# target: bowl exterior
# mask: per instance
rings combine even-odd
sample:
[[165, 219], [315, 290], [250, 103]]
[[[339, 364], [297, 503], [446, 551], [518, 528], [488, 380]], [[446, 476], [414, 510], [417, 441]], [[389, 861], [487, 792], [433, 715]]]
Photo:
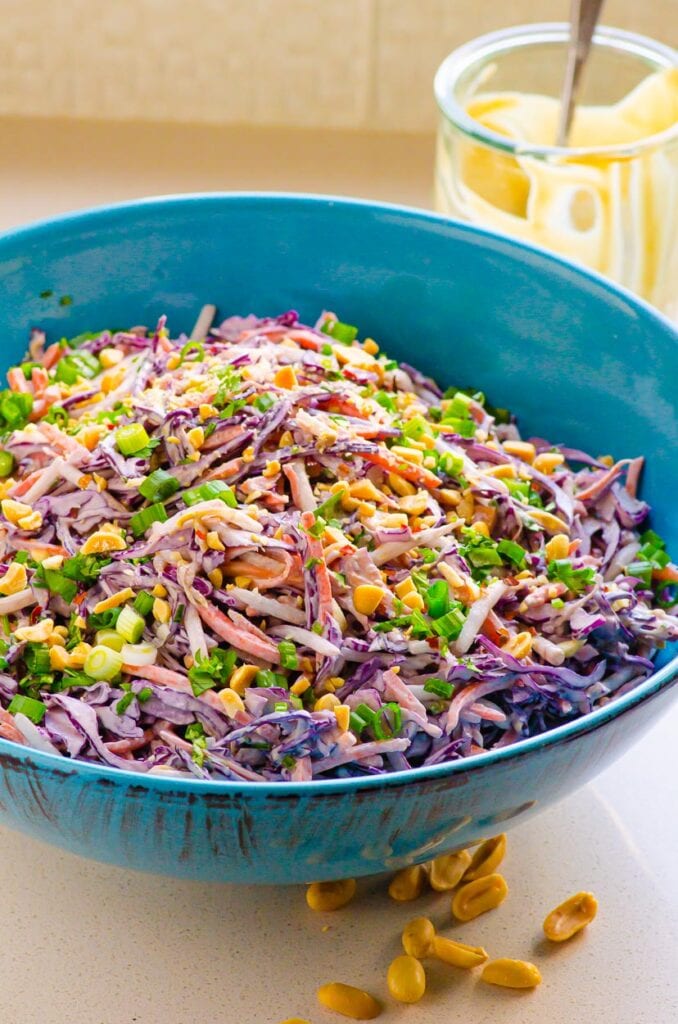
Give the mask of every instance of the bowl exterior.
[[645, 730], [674, 693], [666, 689], [626, 713], [567, 742], [558, 742], [497, 762], [431, 778], [418, 778], [416, 773], [402, 773], [358, 790], [301, 785], [292, 793], [252, 784], [233, 788], [226, 784], [174, 784], [173, 780], [133, 776], [113, 770], [104, 773], [33, 752], [17, 751], [17, 747], [0, 740], [0, 821], [77, 854], [129, 868], [197, 880], [283, 884], [372, 874], [423, 861], [502, 831], [566, 796], [607, 766]]
[[[678, 548], [674, 495], [678, 492], [678, 421], [675, 386], [678, 375], [678, 342], [671, 326], [641, 303], [582, 270], [508, 239], [416, 211], [337, 200], [266, 196], [204, 196], [149, 201], [65, 218], [0, 237], [0, 325], [7, 364], [22, 356], [29, 326], [41, 325], [58, 338], [101, 327], [154, 322], [165, 312], [174, 331], [189, 330], [202, 303], [216, 301], [222, 313], [276, 313], [293, 306], [308, 321], [326, 307], [371, 335], [395, 358], [410, 360], [445, 383], [484, 389], [496, 405], [516, 408], [525, 432], [616, 455], [650, 455], [642, 491], [653, 507], [653, 526]], [[371, 873], [427, 858], [503, 829], [576, 789], [627, 748], [667, 703], [678, 667], [663, 653], [661, 682], [644, 684], [631, 701], [535, 742], [457, 766], [351, 782], [282, 786], [195, 782], [121, 773], [60, 759], [0, 741], [0, 821], [78, 853], [133, 868], [194, 878], [244, 882], [291, 882]]]

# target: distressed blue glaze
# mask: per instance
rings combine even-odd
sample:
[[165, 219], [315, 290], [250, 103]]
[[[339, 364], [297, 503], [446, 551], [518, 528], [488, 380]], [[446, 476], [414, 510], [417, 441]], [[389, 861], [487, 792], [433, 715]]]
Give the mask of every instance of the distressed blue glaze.
[[[592, 450], [650, 457], [642, 491], [655, 509], [653, 524], [678, 549], [676, 494], [678, 339], [672, 327], [644, 304], [593, 275], [528, 246], [425, 213], [352, 201], [285, 196], [214, 195], [153, 200], [76, 215], [12, 232], [0, 238], [0, 335], [7, 364], [24, 352], [27, 325], [40, 324], [53, 335], [153, 320], [168, 312], [173, 330], [189, 329], [202, 302], [218, 301], [222, 312], [277, 312], [295, 306], [307, 320], [327, 306], [374, 337], [396, 358], [406, 358], [444, 382], [475, 385], [519, 414], [523, 430]], [[428, 858], [506, 828], [576, 789], [619, 756], [669, 704], [678, 674], [678, 660], [663, 651], [655, 675], [640, 688], [590, 716], [510, 748], [453, 764], [381, 777], [302, 784], [254, 785], [147, 777], [69, 761], [0, 741], [0, 821], [85, 856], [129, 867], [197, 879], [284, 883], [371, 873]], [[72, 295], [72, 306], [60, 307], [58, 296]]]

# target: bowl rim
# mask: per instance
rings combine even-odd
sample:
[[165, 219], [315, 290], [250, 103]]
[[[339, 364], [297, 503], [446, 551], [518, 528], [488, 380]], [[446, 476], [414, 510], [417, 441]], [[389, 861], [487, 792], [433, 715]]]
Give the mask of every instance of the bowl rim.
[[[52, 754], [0, 738], [0, 766], [6, 760], [32, 761], [34, 765], [66, 775], [94, 776], [121, 784], [198, 793], [246, 794], [267, 798], [274, 796], [315, 796], [440, 780], [466, 774], [548, 749], [558, 743], [571, 741], [608, 723], [678, 683], [678, 654], [633, 690], [597, 709], [570, 722], [502, 748], [448, 762], [368, 776], [339, 779], [316, 779], [303, 782], [235, 781], [138, 772]], [[216, 191], [153, 196], [124, 202], [95, 206], [17, 226], [0, 233], [0, 257], [5, 246], [80, 225], [90, 229], [98, 223], [123, 219], [130, 213], [187, 207], [196, 204], [250, 205], [264, 207], [268, 204], [327, 209], [337, 208], [386, 216], [396, 216], [408, 224], [453, 229], [458, 236], [481, 240], [497, 248], [513, 252], [524, 259], [537, 257], [557, 271], [566, 272], [581, 283], [596, 284], [608, 300], [623, 300], [630, 311], [673, 339], [678, 348], [678, 329], [662, 314], [636, 295], [584, 266], [561, 257], [541, 247], [497, 232], [422, 209], [400, 204], [321, 194], [252, 191], [222, 192]]]

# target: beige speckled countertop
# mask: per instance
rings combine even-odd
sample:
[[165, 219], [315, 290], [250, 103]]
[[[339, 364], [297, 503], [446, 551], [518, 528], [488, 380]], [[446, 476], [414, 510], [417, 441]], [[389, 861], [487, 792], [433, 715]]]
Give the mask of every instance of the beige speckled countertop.
[[[84, 861], [0, 828], [0, 1024], [275, 1024], [296, 1013], [316, 1024], [341, 1020], [316, 1006], [314, 988], [327, 980], [354, 982], [384, 997], [386, 964], [399, 951], [398, 931], [413, 913], [429, 912], [446, 934], [486, 945], [492, 954], [536, 959], [545, 981], [535, 993], [511, 993], [477, 985], [474, 978], [450, 968], [431, 969], [427, 999], [415, 1007], [389, 1006], [381, 1021], [414, 1024], [580, 1024], [675, 1024], [678, 1019], [678, 815], [676, 808], [678, 704], [634, 750], [578, 794], [510, 833], [506, 872], [512, 895], [497, 913], [453, 930], [446, 896], [426, 897], [414, 908], [390, 902], [381, 878], [360, 883], [357, 902], [327, 919], [307, 910], [302, 889], [272, 890], [196, 884], [131, 873]], [[429, 202], [432, 141], [426, 136], [323, 135], [272, 131], [9, 121], [0, 119], [0, 228], [77, 207], [152, 193], [207, 189], [270, 188], [347, 193], [426, 206]], [[545, 950], [540, 940], [540, 922], [549, 906], [581, 887], [596, 891], [602, 910], [588, 933], [563, 948]]]

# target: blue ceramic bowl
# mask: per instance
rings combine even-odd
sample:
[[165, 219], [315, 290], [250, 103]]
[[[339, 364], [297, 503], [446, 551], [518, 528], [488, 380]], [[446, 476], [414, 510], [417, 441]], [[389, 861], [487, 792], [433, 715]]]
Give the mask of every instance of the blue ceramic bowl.
[[[542, 252], [492, 234], [417, 211], [342, 200], [288, 196], [211, 195], [152, 200], [70, 216], [9, 233], [0, 239], [0, 335], [7, 364], [21, 357], [30, 325], [40, 324], [53, 336], [154, 320], [166, 312], [174, 330], [189, 329], [202, 303], [215, 301], [223, 313], [275, 313], [294, 307], [309, 321], [327, 306], [377, 339], [396, 358], [406, 358], [445, 383], [472, 384], [519, 414], [524, 430], [598, 452], [649, 457], [642, 491], [653, 507], [653, 525], [678, 550], [678, 521], [672, 504], [678, 494], [677, 335], [670, 325], [646, 306], [594, 276]], [[0, 740], [0, 821], [74, 852], [128, 867], [196, 879], [287, 883], [371, 873], [423, 860], [502, 830], [576, 789], [621, 754], [668, 705], [678, 673], [678, 661], [662, 651], [655, 675], [632, 693], [582, 719], [506, 749], [458, 762], [380, 777], [306, 783], [245, 784], [151, 777], [65, 760]]]

